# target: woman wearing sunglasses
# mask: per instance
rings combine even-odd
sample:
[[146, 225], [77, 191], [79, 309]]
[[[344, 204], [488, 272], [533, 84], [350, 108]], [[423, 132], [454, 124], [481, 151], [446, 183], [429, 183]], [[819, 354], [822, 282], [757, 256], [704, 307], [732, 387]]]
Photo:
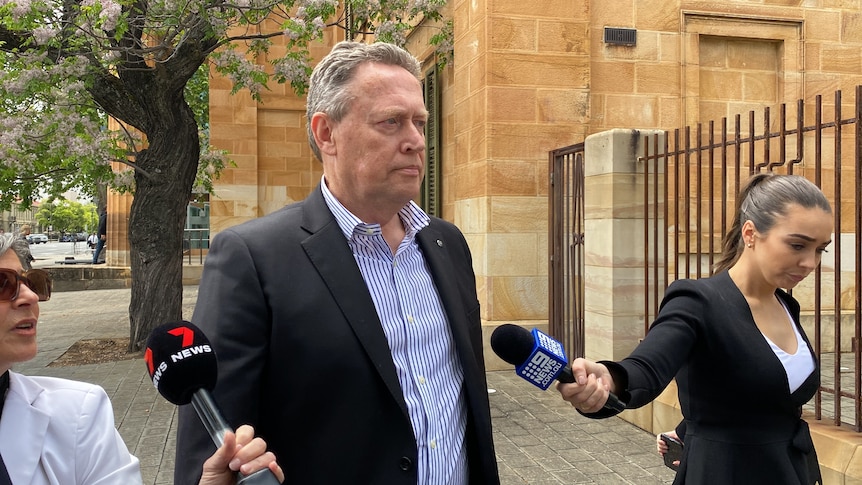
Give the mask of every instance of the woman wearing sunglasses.
[[[49, 377], [29, 377], [10, 371], [14, 364], [32, 359], [37, 353], [36, 336], [40, 301], [47, 301], [51, 297], [52, 283], [49, 273], [40, 269], [29, 269], [27, 243], [8, 234], [0, 234], [0, 485], [39, 484], [81, 485], [88, 484], [141, 484], [139, 460], [131, 455], [115, 427], [110, 401], [102, 388], [88, 383]], [[224, 485], [236, 483], [236, 470], [248, 474], [268, 466], [281, 481], [284, 475], [263, 440], [254, 437], [254, 430], [249, 426], [241, 426], [235, 434], [227, 433], [224, 444], [204, 464], [200, 485]]]

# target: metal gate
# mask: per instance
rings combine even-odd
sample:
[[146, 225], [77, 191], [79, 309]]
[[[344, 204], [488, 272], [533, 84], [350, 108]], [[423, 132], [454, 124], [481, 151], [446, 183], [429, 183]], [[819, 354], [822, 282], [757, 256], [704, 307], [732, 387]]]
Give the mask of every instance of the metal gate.
[[563, 343], [569, 358], [580, 357], [584, 355], [584, 229], [584, 142], [552, 151], [549, 155], [549, 214], [549, 333]]

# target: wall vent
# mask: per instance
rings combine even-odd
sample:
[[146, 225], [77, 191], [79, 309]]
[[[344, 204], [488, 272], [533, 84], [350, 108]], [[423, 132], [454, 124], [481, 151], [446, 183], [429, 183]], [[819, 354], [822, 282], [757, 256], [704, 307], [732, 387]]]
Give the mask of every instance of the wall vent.
[[636, 45], [636, 29], [624, 28], [604, 27], [604, 42], [607, 44], [632, 46]]

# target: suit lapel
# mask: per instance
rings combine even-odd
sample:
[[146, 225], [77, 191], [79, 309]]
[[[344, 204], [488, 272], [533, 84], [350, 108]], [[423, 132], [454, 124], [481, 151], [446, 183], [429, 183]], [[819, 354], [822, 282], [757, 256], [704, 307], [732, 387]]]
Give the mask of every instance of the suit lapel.
[[[38, 466], [45, 440], [48, 426], [50, 419], [47, 413], [31, 405], [42, 389], [14, 373], [10, 373], [10, 389], [7, 395], [0, 421], [0, 453], [3, 457], [13, 484], [24, 483], [31, 483]], [[27, 436], [26, 440], [16, 439], [20, 436]]]
[[312, 233], [302, 244], [304, 250], [331, 292], [336, 303], [375, 367], [382, 380], [409, 420], [409, 415], [387, 340], [370, 294], [343, 233], [328, 208], [318, 187], [306, 200], [303, 227]]

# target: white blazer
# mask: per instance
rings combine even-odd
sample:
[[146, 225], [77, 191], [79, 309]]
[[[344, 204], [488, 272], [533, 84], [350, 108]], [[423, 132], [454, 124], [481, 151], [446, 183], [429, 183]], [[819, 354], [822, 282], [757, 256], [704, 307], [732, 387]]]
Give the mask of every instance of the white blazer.
[[91, 384], [59, 378], [27, 376], [10, 372], [10, 385], [0, 419], [0, 451], [14, 485], [134, 485], [142, 483], [139, 460], [130, 453], [114, 426], [113, 411], [108, 396], [101, 387]]

